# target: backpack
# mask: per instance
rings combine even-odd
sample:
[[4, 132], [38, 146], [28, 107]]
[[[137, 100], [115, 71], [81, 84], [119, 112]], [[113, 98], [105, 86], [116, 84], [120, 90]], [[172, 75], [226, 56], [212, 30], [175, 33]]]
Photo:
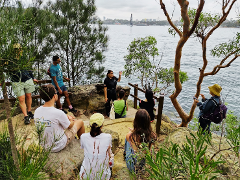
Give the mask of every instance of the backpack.
[[224, 104], [219, 104], [215, 101], [217, 100], [212, 99], [210, 100], [214, 100], [213, 101], [216, 107], [215, 108], [213, 112], [207, 113], [202, 115], [202, 118], [205, 119], [206, 119], [217, 124], [221, 123], [223, 119], [225, 119], [226, 118], [227, 108]]

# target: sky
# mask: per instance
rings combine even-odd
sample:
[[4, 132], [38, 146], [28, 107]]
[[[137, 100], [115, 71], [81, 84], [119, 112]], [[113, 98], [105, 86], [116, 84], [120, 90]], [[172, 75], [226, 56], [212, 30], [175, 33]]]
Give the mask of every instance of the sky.
[[[152, 19], [166, 20], [166, 19], [159, 4], [159, 0], [94, 0], [97, 7], [97, 11], [96, 15], [101, 19], [105, 18], [114, 19], [125, 19], [129, 20], [132, 13], [133, 16], [133, 20]], [[176, 0], [163, 0], [168, 11], [171, 15], [173, 12], [173, 20], [180, 20], [180, 11], [179, 6]], [[219, 13], [221, 12], [221, 4], [222, 0], [206, 0], [204, 7], [204, 12]], [[239, 12], [239, 8], [240, 2], [236, 2], [238, 3], [234, 6], [230, 15], [229, 15], [228, 19], [236, 19], [237, 15], [237, 12]], [[189, 0], [189, 8], [197, 8], [198, 2], [200, 0]]]

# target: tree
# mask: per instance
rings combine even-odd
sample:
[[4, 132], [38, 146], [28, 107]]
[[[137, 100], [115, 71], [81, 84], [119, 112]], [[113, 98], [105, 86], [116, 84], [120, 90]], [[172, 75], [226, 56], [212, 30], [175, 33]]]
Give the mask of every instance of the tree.
[[[173, 68], [168, 69], [160, 66], [161, 61], [162, 57], [159, 61], [157, 58], [160, 55], [156, 46], [157, 42], [155, 38], [151, 36], [147, 36], [149, 37], [135, 39], [131, 43], [128, 48], [128, 55], [124, 56], [125, 61], [126, 63], [124, 67], [125, 69], [124, 73], [126, 78], [133, 76], [137, 76], [141, 83], [141, 86], [145, 89], [149, 88], [154, 89], [155, 92], [159, 92], [164, 91], [174, 82], [173, 73]], [[188, 79], [187, 74], [187, 73], [180, 71], [180, 77], [181, 83], [182, 83]], [[159, 83], [160, 84], [164, 85], [161, 87], [159, 87]]]
[[[229, 48], [221, 46], [217, 46], [224, 48], [225, 53], [220, 52], [222, 51], [216, 52], [221, 49], [216, 48], [214, 52], [214, 49], [212, 55], [216, 55], [220, 53], [223, 57], [219, 64], [216, 65], [211, 72], [205, 72], [208, 62], [206, 53], [207, 41], [211, 35], [226, 19], [228, 15], [236, 1], [237, 0], [222, 1], [222, 14], [218, 16], [213, 16], [208, 13], [203, 13], [202, 11], [204, 6], [205, 0], [200, 0], [197, 10], [188, 11], [188, 7], [189, 3], [187, 0], [177, 1], [181, 9], [181, 15], [183, 24], [181, 29], [175, 26], [172, 21], [166, 9], [165, 5], [162, 0], [160, 0], [160, 4], [163, 11], [169, 23], [176, 33], [179, 35], [180, 39], [176, 48], [174, 69], [174, 73], [175, 89], [174, 93], [170, 97], [170, 98], [175, 108], [182, 120], [180, 127], [186, 127], [193, 117], [196, 105], [193, 103], [189, 114], [184, 111], [179, 103], [177, 99], [178, 95], [181, 93], [182, 87], [180, 80], [180, 70], [182, 53], [182, 49], [185, 44], [190, 36], [193, 35], [199, 38], [202, 45], [202, 51], [203, 65], [200, 69], [199, 74], [199, 78], [197, 84], [197, 88], [195, 96], [198, 98], [200, 93], [201, 87], [204, 77], [211, 75], [215, 75], [220, 69], [224, 68], [229, 67], [232, 62], [239, 56], [239, 46], [236, 48]], [[229, 61], [226, 63], [227, 59]]]
[[54, 31], [56, 45], [60, 51], [58, 52], [63, 52], [63, 71], [66, 70], [68, 78], [70, 78], [69, 86], [74, 85], [81, 83], [93, 83], [90, 78], [100, 81], [104, 77], [103, 73], [104, 69], [101, 65], [104, 61], [103, 52], [106, 50], [108, 38], [106, 35], [107, 28], [103, 26], [101, 21], [95, 16], [96, 8], [94, 0], [89, 0], [85, 1], [81, 0], [57, 0], [55, 4], [52, 4], [51, 8], [53, 13], [55, 14]]
[[40, 0], [36, 0], [32, 5], [32, 7], [29, 7], [25, 9], [24, 17], [24, 21], [27, 22], [28, 25], [25, 31], [26, 34], [29, 34], [29, 45], [35, 50], [33, 50], [35, 57], [34, 65], [36, 65], [37, 79], [41, 79], [43, 75], [41, 72], [46, 72], [47, 67], [45, 65], [45, 59], [57, 48], [54, 48], [55, 42], [54, 44], [53, 34], [52, 36], [53, 31], [51, 27], [51, 23], [53, 22], [53, 15], [47, 8], [41, 9], [42, 1]]
[[[5, 108], [8, 122], [8, 129], [10, 137], [12, 156], [17, 170], [19, 170], [19, 164], [17, 151], [16, 146], [14, 133], [11, 116], [11, 111], [10, 104], [8, 98], [7, 89], [5, 83], [6, 75], [12, 70], [21, 67], [28, 67], [28, 62], [23, 59], [20, 59], [16, 62], [13, 57], [17, 56], [16, 55], [13, 49], [13, 43], [21, 43], [23, 46], [23, 50], [27, 48], [25, 39], [22, 35], [22, 30], [26, 27], [23, 18], [23, 8], [21, 2], [9, 1], [4, 1], [0, 0], [0, 12], [1, 16], [0, 23], [0, 35], [1, 33], [0, 42], [0, 58], [1, 62], [0, 75], [1, 84], [3, 92]], [[26, 54], [22, 55], [26, 57]], [[9, 65], [11, 62], [13, 65]]]

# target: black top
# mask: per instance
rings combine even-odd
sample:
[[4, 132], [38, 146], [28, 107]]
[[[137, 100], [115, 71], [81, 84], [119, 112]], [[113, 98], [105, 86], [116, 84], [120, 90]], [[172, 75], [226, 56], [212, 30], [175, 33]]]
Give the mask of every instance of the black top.
[[112, 90], [112, 89], [116, 89], [116, 84], [117, 86], [118, 77], [117, 79], [114, 75], [114, 78], [113, 76], [111, 80], [109, 77], [107, 77], [105, 78], [104, 83], [104, 87], [107, 87], [107, 89]]
[[139, 105], [141, 109], [143, 109], [147, 110], [148, 114], [149, 113], [151, 120], [154, 120], [155, 116], [153, 110], [155, 104], [153, 103], [146, 102], [142, 100], [141, 103], [139, 101]]
[[20, 70], [18, 71], [14, 71], [10, 72], [10, 77], [12, 82], [25, 82], [30, 79], [34, 79], [32, 72], [33, 71], [24, 70]]

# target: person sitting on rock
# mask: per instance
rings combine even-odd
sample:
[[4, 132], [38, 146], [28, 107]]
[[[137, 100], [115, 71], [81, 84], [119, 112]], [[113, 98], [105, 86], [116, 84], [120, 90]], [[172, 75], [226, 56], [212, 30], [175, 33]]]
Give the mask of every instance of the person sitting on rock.
[[62, 111], [54, 107], [55, 102], [58, 100], [58, 95], [56, 90], [54, 86], [50, 84], [49, 85], [45, 85], [41, 86], [40, 91], [40, 97], [45, 101], [44, 105], [37, 108], [34, 115], [34, 119], [37, 129], [42, 128], [44, 129], [43, 134], [41, 145], [42, 145], [46, 148], [51, 148], [51, 152], [58, 152], [65, 148], [72, 140], [75, 137], [76, 133], [79, 138], [85, 131], [85, 129], [84, 124], [82, 120], [77, 120], [72, 117], [67, 115]]
[[64, 84], [63, 79], [70, 81], [70, 79], [62, 75], [62, 71], [60, 65], [59, 65], [61, 61], [59, 57], [60, 56], [53, 56], [53, 63], [51, 64], [49, 69], [52, 82], [52, 83], [55, 87], [57, 91], [58, 95], [59, 96], [57, 102], [56, 100], [57, 108], [58, 108], [64, 112], [66, 114], [68, 113], [63, 109], [61, 104], [60, 101], [61, 96], [65, 96], [65, 101], [67, 102], [69, 109], [68, 111], [73, 113], [74, 116], [77, 116], [81, 113], [72, 106], [70, 101], [68, 92], [66, 87]]
[[154, 109], [155, 103], [153, 98], [153, 94], [152, 90], [148, 89], [147, 88], [145, 95], [146, 99], [144, 100], [140, 100], [139, 103], [139, 107], [142, 109], [146, 109], [149, 114], [151, 118], [151, 122], [153, 122], [155, 118], [155, 115], [153, 111]]
[[119, 96], [117, 100], [114, 101], [114, 107], [115, 115], [115, 119], [121, 118], [125, 118], [127, 113], [125, 112], [128, 111], [128, 105], [126, 101], [126, 100], [123, 99], [125, 95], [125, 91], [124, 90], [120, 90], [118, 96]]
[[79, 173], [80, 179], [94, 179], [92, 180], [99, 179], [110, 179], [111, 175], [111, 168], [113, 164], [114, 157], [111, 150], [112, 144], [112, 138], [110, 134], [102, 133], [102, 129], [104, 120], [104, 116], [103, 115], [99, 113], [94, 113], [90, 118], [89, 125], [90, 123], [91, 128], [90, 133], [86, 133], [82, 134], [80, 142], [81, 144], [81, 148], [84, 149], [84, 159]]
[[135, 154], [135, 153], [141, 149], [142, 142], [147, 143], [149, 150], [156, 139], [156, 135], [152, 130], [150, 120], [151, 122], [151, 119], [148, 113], [145, 109], [139, 109], [136, 113], [133, 124], [133, 129], [130, 128], [130, 132], [126, 135], [125, 144], [125, 149], [124, 151], [125, 159], [127, 166], [127, 167], [131, 173], [136, 173], [144, 167], [145, 163], [145, 159], [138, 160]]

